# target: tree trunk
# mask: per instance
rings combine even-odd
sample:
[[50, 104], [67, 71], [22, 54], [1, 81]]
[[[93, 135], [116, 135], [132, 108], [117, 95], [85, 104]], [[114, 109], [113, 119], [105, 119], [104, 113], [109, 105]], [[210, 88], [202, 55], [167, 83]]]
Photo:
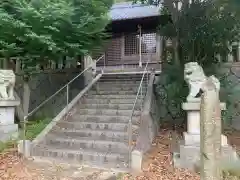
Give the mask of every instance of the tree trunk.
[[174, 63], [176, 66], [180, 66], [181, 65], [180, 61], [179, 52], [179, 46], [178, 39], [177, 38], [173, 38], [172, 42], [173, 46], [173, 53]]

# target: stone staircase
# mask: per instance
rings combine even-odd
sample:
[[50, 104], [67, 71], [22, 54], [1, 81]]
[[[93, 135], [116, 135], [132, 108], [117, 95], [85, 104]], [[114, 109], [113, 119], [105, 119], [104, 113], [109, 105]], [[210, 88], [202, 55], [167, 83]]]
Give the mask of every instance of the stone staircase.
[[[88, 165], [96, 167], [111, 169], [116, 169], [120, 171], [125, 171], [129, 170], [129, 163], [128, 128], [128, 123], [131, 116], [133, 106], [141, 79], [142, 74], [128, 75], [120, 74], [118, 75], [103, 75], [97, 83], [89, 90], [87, 94], [82, 97], [70, 112], [70, 115], [66, 118], [59, 121], [44, 138], [42, 141], [32, 147], [31, 156], [38, 158], [45, 158], [53, 160], [62, 160], [70, 163], [74, 163]], [[145, 77], [144, 82], [144, 86], [137, 101], [132, 121], [133, 125], [132, 127], [134, 132], [133, 139], [136, 139], [140, 119], [142, 102], [146, 93], [147, 82]]]

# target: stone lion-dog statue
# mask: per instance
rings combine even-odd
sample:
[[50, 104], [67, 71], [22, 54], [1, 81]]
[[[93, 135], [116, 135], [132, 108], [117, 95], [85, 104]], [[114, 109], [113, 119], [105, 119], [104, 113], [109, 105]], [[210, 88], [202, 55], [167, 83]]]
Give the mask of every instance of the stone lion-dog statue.
[[6, 70], [0, 69], [0, 99], [9, 99], [13, 100], [15, 99], [14, 96], [15, 77], [15, 75], [13, 71], [14, 70]]
[[197, 98], [196, 96], [201, 92], [199, 91], [203, 88], [203, 84], [210, 78], [219, 92], [220, 88], [220, 83], [218, 79], [214, 76], [213, 75], [208, 77], [205, 74], [202, 67], [196, 62], [189, 62], [184, 65], [184, 79], [187, 83], [189, 87], [189, 94], [187, 97], [187, 101], [192, 101]]

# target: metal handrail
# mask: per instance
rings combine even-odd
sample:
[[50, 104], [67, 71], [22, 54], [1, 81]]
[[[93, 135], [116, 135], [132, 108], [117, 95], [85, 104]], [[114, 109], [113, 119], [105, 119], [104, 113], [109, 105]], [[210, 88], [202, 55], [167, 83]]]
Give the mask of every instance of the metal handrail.
[[[99, 58], [88, 67], [86, 68], [80, 73], [76, 76], [74, 78], [61, 88], [48, 98], [39, 105], [33, 110], [25, 116], [24, 115], [23, 128], [23, 132], [24, 130], [23, 135], [23, 158], [25, 158], [26, 154], [26, 122], [29, 116], [30, 116], [38, 110], [50, 100], [54, 97], [66, 87], [67, 87], [67, 108], [68, 106], [69, 96], [68, 98], [69, 91], [69, 84], [71, 84], [74, 80], [80, 76], [86, 71], [91, 68], [92, 68], [93, 63], [97, 63], [99, 61], [103, 58], [104, 58], [104, 66], [105, 64], [105, 55], [103, 55]], [[101, 73], [103, 73], [103, 68], [102, 71]], [[104, 67], [105, 69], [105, 66]]]
[[[50, 100], [54, 97], [65, 88], [70, 84], [76, 79], [89, 69], [91, 68], [93, 63], [91, 64], [92, 65], [86, 68], [71, 80], [67, 83], [61, 88], [48, 98], [39, 105], [24, 117], [24, 121], [25, 120], [30, 116], [36, 112], [38, 110]], [[95, 63], [99, 62], [102, 58], [105, 58], [105, 55], [103, 55], [97, 59], [96, 62], [93, 62]], [[68, 88], [67, 88], [67, 92], [68, 90]], [[105, 60], [104, 63], [105, 65]], [[67, 101], [68, 103], [68, 98]]]
[[[131, 158], [132, 144], [132, 140], [133, 142], [132, 137], [133, 134], [132, 129], [132, 119], [134, 114], [135, 108], [140, 92], [141, 92], [141, 97], [142, 95], [142, 90], [143, 82], [146, 72], [147, 74], [147, 69], [149, 62], [151, 58], [147, 61], [147, 62], [144, 69], [143, 73], [138, 89], [136, 97], [134, 101], [133, 107], [131, 112], [131, 116], [130, 116], [128, 128], [129, 142], [128, 141], [129, 145], [129, 164], [130, 162]], [[141, 105], [142, 107], [142, 104]]]

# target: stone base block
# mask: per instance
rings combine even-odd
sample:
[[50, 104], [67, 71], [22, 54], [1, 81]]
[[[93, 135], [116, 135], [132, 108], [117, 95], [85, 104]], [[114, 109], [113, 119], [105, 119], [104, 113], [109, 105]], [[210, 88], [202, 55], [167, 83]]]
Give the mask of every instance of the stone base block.
[[[184, 144], [187, 145], [195, 145], [200, 144], [200, 135], [198, 134], [192, 134], [185, 132], [183, 134], [184, 140]], [[228, 146], [228, 141], [226, 136], [225, 135], [221, 135], [221, 142], [222, 146]]]
[[6, 125], [0, 126], [0, 141], [5, 142], [9, 140], [13, 140], [18, 138], [18, 126], [17, 124], [14, 124], [10, 125]]
[[16, 124], [13, 124], [9, 125], [3, 125], [1, 126], [0, 124], [0, 133], [4, 133], [4, 134], [18, 131], [18, 125]]
[[[173, 158], [175, 167], [186, 168], [193, 170], [197, 169], [196, 168], [196, 166], [198, 166], [200, 162], [200, 146], [188, 145], [180, 145], [179, 152], [175, 152]], [[227, 161], [229, 162], [234, 161], [234, 162], [238, 160], [238, 156], [236, 152], [232, 147], [227, 145], [228, 146], [222, 146], [222, 157], [221, 161], [223, 162]]]

